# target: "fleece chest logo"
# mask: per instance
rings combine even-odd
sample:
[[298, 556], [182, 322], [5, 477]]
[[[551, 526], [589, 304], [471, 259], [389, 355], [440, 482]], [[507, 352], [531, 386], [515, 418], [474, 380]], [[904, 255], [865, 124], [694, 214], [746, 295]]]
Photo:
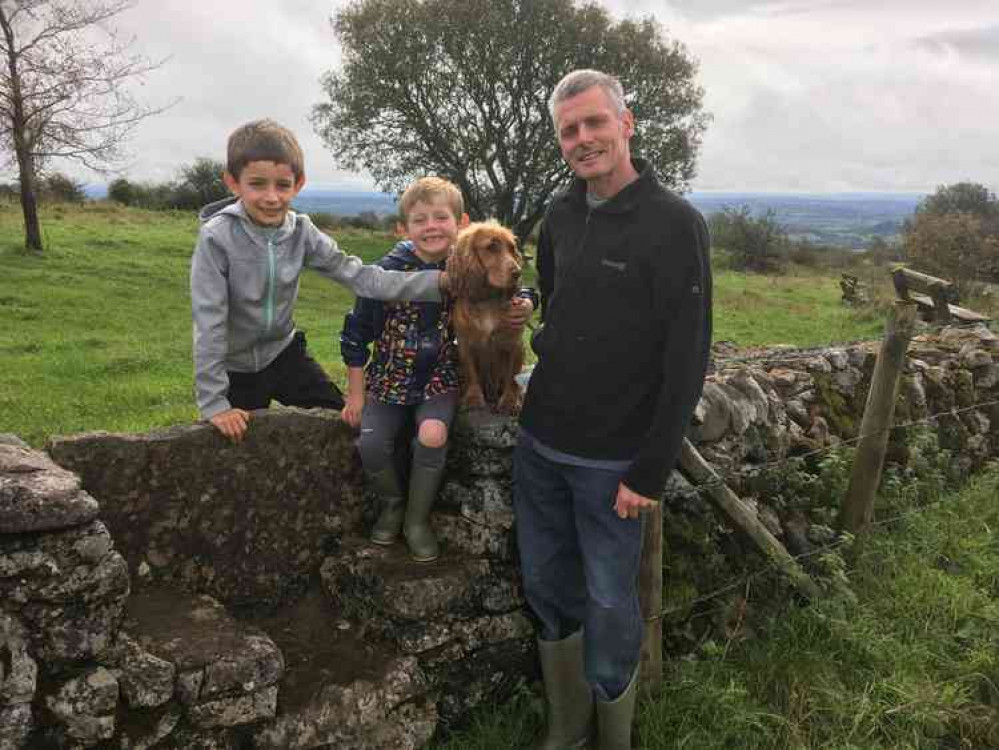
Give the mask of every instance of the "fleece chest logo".
[[605, 258], [601, 260], [601, 265], [611, 268], [619, 272], [624, 272], [627, 268], [627, 263], [622, 261], [613, 261]]

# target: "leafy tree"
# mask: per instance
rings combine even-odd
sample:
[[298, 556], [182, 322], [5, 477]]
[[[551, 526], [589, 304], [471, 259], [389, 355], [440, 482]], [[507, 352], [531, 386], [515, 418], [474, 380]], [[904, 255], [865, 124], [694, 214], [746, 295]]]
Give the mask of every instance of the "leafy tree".
[[322, 81], [328, 100], [313, 107], [313, 125], [343, 167], [367, 170], [384, 190], [400, 190], [415, 177], [436, 173], [459, 185], [472, 218], [494, 217], [511, 227], [522, 241], [540, 219], [551, 193], [571, 176], [560, 156], [547, 106], [548, 97], [561, 76], [576, 68], [597, 68], [619, 76], [624, 85], [638, 125], [633, 147], [653, 164], [665, 184], [683, 190], [694, 173], [695, 159], [708, 118], [702, 111], [703, 90], [695, 83], [696, 64], [681, 43], [668, 39], [654, 19], [614, 21], [597, 3], [568, 0], [355, 0], [334, 14], [334, 29], [342, 45], [343, 67], [327, 74]]
[[38, 182], [40, 196], [43, 201], [57, 203], [82, 203], [87, 199], [83, 184], [60, 172], [53, 172], [43, 176]]
[[973, 213], [960, 211], [948, 213], [917, 213], [913, 220], [907, 224], [904, 236], [904, 249], [906, 260], [910, 262], [919, 270], [954, 281], [960, 286], [983, 281], [999, 282], [999, 234], [988, 231], [985, 226], [987, 220]]
[[905, 258], [921, 270], [947, 278], [961, 285], [983, 281], [999, 282], [999, 198], [984, 185], [969, 181], [942, 186], [921, 201], [912, 220], [907, 222], [903, 231], [903, 247]]
[[171, 201], [171, 207], [179, 209], [196, 210], [207, 204], [227, 197], [229, 193], [221, 177], [226, 167], [222, 162], [203, 157], [196, 159], [194, 163], [181, 169], [178, 182], [174, 186], [174, 195]]
[[754, 216], [749, 206], [728, 206], [710, 216], [709, 223], [714, 244], [728, 251], [731, 255], [731, 267], [737, 270], [768, 271], [777, 270], [788, 253], [791, 244], [785, 228], [780, 222], [772, 209], [759, 216]]
[[962, 212], [969, 213], [984, 218], [999, 218], [999, 201], [994, 193], [985, 186], [977, 183], [961, 182], [950, 185], [942, 185], [932, 194], [921, 200], [916, 210], [917, 214], [941, 215]]
[[128, 179], [122, 177], [114, 180], [108, 185], [108, 199], [126, 206], [138, 205], [141, 193], [141, 186], [129, 181]]
[[141, 120], [157, 112], [135, 102], [124, 85], [158, 66], [129, 52], [129, 44], [118, 39], [106, 23], [132, 5], [134, 0], [0, 0], [0, 147], [17, 166], [27, 249], [41, 253], [42, 243], [37, 208], [36, 181], [42, 167], [53, 158], [69, 158], [97, 170], [120, 155], [120, 145]]

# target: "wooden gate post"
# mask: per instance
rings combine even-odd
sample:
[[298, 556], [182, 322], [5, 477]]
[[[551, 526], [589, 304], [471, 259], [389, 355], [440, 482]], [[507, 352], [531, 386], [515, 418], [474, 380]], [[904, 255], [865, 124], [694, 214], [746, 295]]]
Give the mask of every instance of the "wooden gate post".
[[916, 304], [904, 301], [896, 301], [890, 311], [883, 343], [878, 355], [860, 429], [861, 436], [853, 464], [849, 487], [840, 512], [839, 522], [840, 528], [855, 534], [861, 532], [872, 520], [875, 495], [880, 482], [889, 433], [892, 425], [899, 381], [904, 365], [908, 345], [913, 333], [916, 316]]
[[662, 686], [662, 611], [663, 607], [662, 586], [663, 544], [661, 503], [657, 503], [654, 508], [642, 514], [643, 533], [642, 552], [639, 576], [639, 597], [644, 630], [640, 661], [640, 691], [647, 696], [658, 695]]

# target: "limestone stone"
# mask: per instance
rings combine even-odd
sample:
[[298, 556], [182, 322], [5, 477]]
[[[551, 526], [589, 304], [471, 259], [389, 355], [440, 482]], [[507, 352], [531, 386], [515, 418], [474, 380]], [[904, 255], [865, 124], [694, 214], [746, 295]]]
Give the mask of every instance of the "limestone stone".
[[45, 698], [45, 704], [57, 728], [55, 732], [77, 746], [90, 747], [113, 736], [115, 728], [115, 714], [119, 693], [119, 685], [111, 672], [101, 666], [87, 671], [62, 683], [56, 691]]
[[536, 656], [533, 639], [524, 638], [506, 641], [479, 649], [467, 658], [456, 660], [451, 658], [447, 647], [435, 654], [436, 664], [429, 664], [425, 667], [431, 679], [440, 691], [441, 697], [438, 705], [441, 721], [447, 724], [457, 723], [477, 706], [498, 704], [508, 699], [523, 681], [525, 676], [536, 674]]
[[849, 357], [846, 351], [841, 349], [830, 349], [825, 354], [825, 356], [834, 370], [842, 370], [849, 366]]
[[476, 523], [458, 514], [433, 514], [433, 524], [438, 537], [442, 542], [442, 546], [456, 553], [473, 557], [487, 557], [502, 561], [509, 561], [515, 559], [513, 530], [505, 530]]
[[489, 562], [485, 560], [464, 558], [445, 550], [435, 563], [414, 566], [403, 546], [383, 547], [360, 543], [344, 546], [336, 557], [327, 558], [320, 571], [325, 588], [335, 601], [362, 600], [365, 607], [387, 618], [403, 620], [424, 620], [446, 613], [474, 609], [481, 600], [491, 580]]
[[87, 491], [102, 501], [101, 515], [133, 573], [146, 561], [153, 579], [210, 595], [227, 604], [276, 604], [299, 595], [327, 552], [328, 539], [362, 529], [365, 494], [351, 428], [340, 420], [337, 413], [320, 410], [276, 409], [257, 413], [244, 441], [233, 445], [209, 425], [189, 425], [137, 435], [87, 434], [53, 440], [48, 449], [59, 465], [78, 472]]
[[[32, 651], [38, 659], [52, 669], [100, 658], [111, 646], [122, 617], [124, 602], [128, 594], [127, 577], [125, 586], [117, 587], [109, 599], [103, 601], [73, 602], [28, 602], [18, 613], [24, 622], [29, 636]], [[118, 572], [121, 568], [114, 568], [115, 581], [121, 581]]]
[[401, 629], [398, 635], [398, 644], [404, 654], [418, 654], [442, 647], [447, 644], [457, 644], [465, 656], [485, 646], [518, 638], [531, 638], [533, 634], [533, 626], [522, 612], [511, 612], [504, 615], [464, 620], [452, 617], [426, 622], [413, 623]]
[[[192, 707], [225, 696], [256, 694], [278, 682], [284, 670], [283, 656], [273, 641], [257, 627], [234, 619], [221, 604], [207, 596], [195, 596], [163, 589], [146, 589], [138, 592], [127, 602], [127, 634], [136, 641], [146, 653], [173, 666], [176, 671], [178, 700]], [[267, 698], [261, 694], [252, 701], [244, 701], [236, 712], [263, 710]]]
[[989, 352], [970, 346], [962, 349], [960, 356], [963, 365], [969, 369], [973, 369], [983, 367], [987, 367], [993, 364], [993, 357]]
[[278, 687], [274, 685], [253, 693], [225, 696], [190, 706], [188, 710], [188, 715], [193, 725], [206, 728], [229, 727], [252, 723], [272, 717], [276, 714]]
[[[325, 746], [358, 748], [382, 748], [382, 744], [369, 744], [364, 739], [369, 733], [376, 734], [380, 727], [392, 727], [392, 731], [399, 731], [399, 719], [407, 719], [406, 712], [398, 718], [392, 717], [395, 711], [424, 693], [427, 684], [415, 657], [402, 657], [389, 660], [377, 675], [343, 684], [329, 683], [320, 687], [311, 699], [292, 713], [283, 714], [259, 730], [254, 738], [257, 750], [292, 750]], [[435, 712], [424, 716], [435, 716]]]
[[27, 747], [26, 743], [29, 735], [34, 728], [35, 724], [31, 705], [26, 702], [9, 706], [0, 706], [0, 750], [20, 750]]
[[81, 490], [80, 480], [76, 475], [57, 466], [42, 453], [12, 445], [0, 444], [0, 534], [18, 534], [67, 528], [88, 523], [96, 517], [99, 505], [91, 496]]
[[461, 515], [474, 523], [493, 528], [508, 530], [514, 526], [514, 515], [510, 479], [487, 478], [475, 478], [470, 483], [461, 485], [460, 502]]
[[173, 695], [176, 672], [175, 665], [148, 652], [135, 640], [126, 634], [122, 634], [119, 639], [120, 656], [117, 660], [117, 672], [123, 698], [129, 706], [147, 708], [160, 706], [168, 702]]
[[8, 445], [30, 450], [30, 445], [16, 435], [11, 433], [0, 433], [0, 445]]
[[695, 410], [698, 425], [692, 430], [692, 439], [698, 443], [708, 443], [717, 441], [729, 431], [732, 419], [732, 409], [729, 397], [721, 385], [713, 381], [707, 381], [704, 386], [700, 400]]
[[[133, 711], [125, 715], [124, 720], [118, 727], [117, 746], [118, 750], [149, 750], [162, 747], [161, 743], [177, 728], [181, 721], [183, 714], [182, 708], [174, 703], [152, 711]], [[189, 747], [203, 747], [200, 745], [189, 745]]]
[[179, 727], [172, 731], [165, 739], [155, 746], [155, 750], [240, 750], [246, 745], [235, 732], [228, 728], [207, 728], [197, 727], [182, 723]]
[[35, 695], [37, 683], [37, 664], [28, 652], [24, 629], [17, 619], [0, 611], [0, 707], [7, 707], [31, 702]]

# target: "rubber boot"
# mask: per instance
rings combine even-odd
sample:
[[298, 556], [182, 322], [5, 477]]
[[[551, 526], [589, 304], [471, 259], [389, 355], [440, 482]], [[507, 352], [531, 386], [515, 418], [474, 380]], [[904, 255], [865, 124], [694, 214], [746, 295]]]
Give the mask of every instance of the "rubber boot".
[[391, 545], [397, 539], [402, 528], [405, 514], [405, 504], [396, 474], [393, 467], [389, 466], [374, 474], [369, 475], [369, 482], [371, 487], [380, 498], [381, 508], [379, 515], [372, 529], [370, 538], [373, 543], [381, 545]]
[[637, 693], [638, 669], [637, 666], [632, 678], [624, 692], [614, 700], [608, 701], [596, 700], [597, 723], [599, 743], [598, 750], [631, 750], [632, 723]]
[[593, 694], [584, 672], [583, 634], [581, 630], [559, 641], [538, 641], [539, 652], [547, 704], [547, 728], [545, 737], [536, 746], [536, 750], [567, 750], [586, 747], [591, 735], [593, 718]]
[[419, 562], [430, 562], [439, 558], [439, 545], [429, 521], [430, 513], [436, 499], [444, 468], [414, 465], [410, 474], [408, 500], [406, 504], [403, 531], [413, 560]]

